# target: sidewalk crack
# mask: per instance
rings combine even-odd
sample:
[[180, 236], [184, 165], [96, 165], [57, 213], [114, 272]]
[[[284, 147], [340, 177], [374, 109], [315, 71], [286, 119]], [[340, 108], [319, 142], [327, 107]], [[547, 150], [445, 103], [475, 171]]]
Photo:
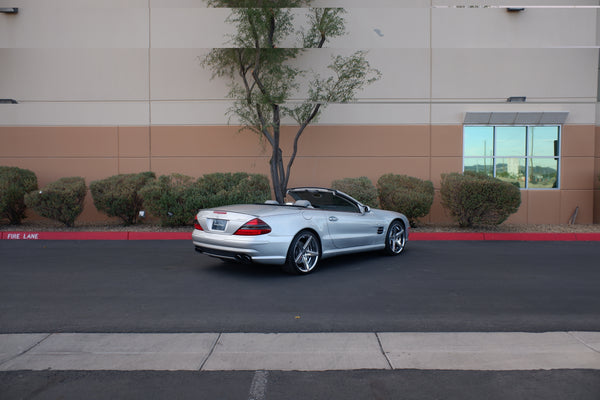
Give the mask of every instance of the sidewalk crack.
[[574, 332], [566, 332], [567, 334], [575, 339], [589, 349], [595, 352], [596, 353], [600, 354], [600, 350], [597, 349], [587, 343], [582, 339], [577, 336]]
[[33, 349], [38, 346], [45, 341], [54, 334], [52, 333], [48, 333], [43, 338], [27, 348], [19, 353], [1, 362], [0, 363], [0, 367], [24, 355], [29, 352]]
[[210, 350], [208, 354], [201, 364], [199, 371], [202, 371], [204, 368], [206, 364], [212, 355], [216, 347], [219, 342], [222, 335], [222, 333], [219, 333]]
[[390, 370], [394, 370], [394, 368], [387, 354], [383, 348], [383, 347], [379, 333], [375, 332], [375, 335], [377, 339], [381, 353], [382, 353], [386, 360], [389, 368]]

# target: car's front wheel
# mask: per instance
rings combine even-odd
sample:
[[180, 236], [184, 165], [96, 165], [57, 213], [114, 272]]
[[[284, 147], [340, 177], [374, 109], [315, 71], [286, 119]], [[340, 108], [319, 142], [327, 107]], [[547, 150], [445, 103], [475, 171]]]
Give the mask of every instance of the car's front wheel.
[[292, 241], [287, 254], [286, 262], [283, 267], [284, 271], [294, 274], [307, 274], [313, 271], [316, 267], [320, 257], [320, 243], [318, 238], [312, 231], [302, 231], [296, 235]]
[[385, 250], [386, 254], [391, 255], [398, 255], [404, 250], [406, 242], [406, 237], [405, 226], [401, 221], [395, 220], [390, 225], [386, 237]]

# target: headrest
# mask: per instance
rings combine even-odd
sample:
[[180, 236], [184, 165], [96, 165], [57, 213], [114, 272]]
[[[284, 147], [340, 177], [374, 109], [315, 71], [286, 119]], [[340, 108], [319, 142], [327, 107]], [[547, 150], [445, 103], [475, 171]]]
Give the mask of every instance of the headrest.
[[305, 208], [312, 207], [310, 201], [306, 200], [296, 200], [293, 205], [296, 206], [303, 207]]

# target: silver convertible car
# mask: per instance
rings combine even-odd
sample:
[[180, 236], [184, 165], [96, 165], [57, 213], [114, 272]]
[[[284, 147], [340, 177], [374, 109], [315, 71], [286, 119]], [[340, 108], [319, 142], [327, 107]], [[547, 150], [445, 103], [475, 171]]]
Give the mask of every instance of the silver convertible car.
[[409, 222], [402, 213], [369, 208], [345, 193], [331, 189], [312, 187], [288, 189], [287, 195], [295, 201], [284, 205], [271, 200], [263, 204], [233, 205], [201, 210], [197, 214], [192, 235], [194, 247], [198, 252], [221, 259], [249, 263], [280, 264], [287, 273], [306, 274], [315, 270], [320, 259], [336, 255], [375, 250], [382, 250], [389, 255], [399, 255], [404, 249], [409, 237]]

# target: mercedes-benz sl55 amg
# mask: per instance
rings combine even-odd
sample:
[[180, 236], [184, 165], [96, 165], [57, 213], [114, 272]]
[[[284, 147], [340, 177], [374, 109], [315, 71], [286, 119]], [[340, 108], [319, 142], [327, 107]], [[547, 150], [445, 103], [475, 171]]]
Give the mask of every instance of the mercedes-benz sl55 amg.
[[263, 204], [232, 205], [200, 210], [196, 217], [192, 237], [195, 248], [198, 252], [221, 259], [249, 263], [280, 264], [287, 273], [306, 274], [314, 271], [321, 259], [337, 255], [359, 252], [380, 250], [389, 255], [395, 256], [403, 252], [409, 237], [409, 222], [403, 214], [395, 212], [370, 208], [344, 193], [336, 190], [316, 187], [302, 187], [287, 190], [287, 195], [293, 199], [292, 203], [282, 204], [269, 200]]

